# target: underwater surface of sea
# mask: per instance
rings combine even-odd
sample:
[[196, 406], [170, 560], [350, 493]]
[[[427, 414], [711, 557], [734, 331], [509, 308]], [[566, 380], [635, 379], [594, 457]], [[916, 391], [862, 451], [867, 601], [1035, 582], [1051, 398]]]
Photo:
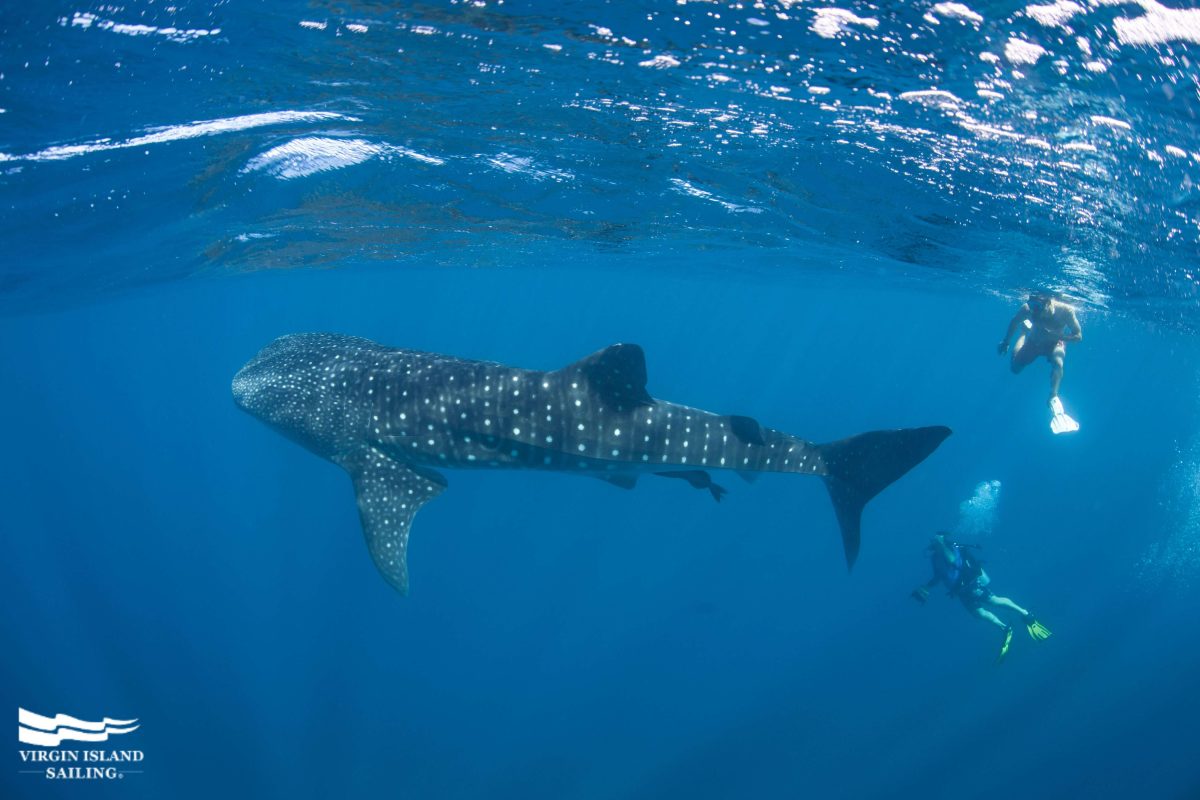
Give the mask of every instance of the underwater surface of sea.
[[[1148, 0], [1058, 0], [1054, 3], [809, 0], [570, 2], [146, 2], [0, 3], [0, 707], [42, 715], [59, 735], [90, 722], [124, 730], [45, 745], [9, 740], [0, 797], [784, 798], [1198, 798], [1200, 631], [1200, 307], [1200, 9]], [[760, 422], [818, 443], [882, 428], [949, 425], [954, 435], [866, 507], [858, 564], [847, 572], [836, 518], [820, 479], [711, 473], [728, 492], [719, 504], [682, 481], [644, 477], [634, 490], [547, 471], [444, 469], [449, 487], [417, 516], [408, 548], [409, 596], [393, 591], [372, 565], [347, 475], [237, 408], [229, 382], [242, 365], [280, 334], [332, 330], [402, 347], [551, 371], [619, 341], [642, 345], [651, 395]], [[1052, 290], [1077, 307], [1084, 340], [1068, 344], [1062, 398], [1081, 430], [1052, 435], [1045, 360], [1014, 376], [996, 344], [1030, 289]], [[922, 606], [909, 593], [931, 576], [926, 544], [937, 529], [978, 547], [995, 591], [1028, 608], [1054, 635], [1034, 642], [1018, 619], [1008, 658], [995, 664], [1002, 635], [937, 587]], [[140, 753], [118, 764], [33, 760], [87, 751]]]

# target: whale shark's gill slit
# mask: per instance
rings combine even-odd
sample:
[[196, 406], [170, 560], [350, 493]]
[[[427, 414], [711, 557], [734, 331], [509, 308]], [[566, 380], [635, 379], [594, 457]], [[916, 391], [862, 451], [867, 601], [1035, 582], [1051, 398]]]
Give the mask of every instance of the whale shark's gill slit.
[[417, 511], [429, 500], [441, 493], [447, 484], [443, 476], [432, 470], [396, 461], [375, 448], [365, 448], [342, 462], [342, 466], [349, 472], [353, 481], [367, 547], [376, 566], [387, 582], [402, 594], [407, 594], [408, 584], [406, 563], [407, 543], [412, 521]]

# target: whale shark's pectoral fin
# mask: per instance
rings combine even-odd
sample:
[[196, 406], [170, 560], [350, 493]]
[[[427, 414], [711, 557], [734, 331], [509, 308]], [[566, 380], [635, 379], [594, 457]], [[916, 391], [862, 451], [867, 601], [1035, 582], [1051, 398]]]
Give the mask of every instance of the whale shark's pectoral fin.
[[413, 466], [392, 458], [375, 448], [367, 448], [364, 452], [342, 464], [352, 477], [367, 547], [376, 566], [387, 582], [402, 594], [408, 594], [408, 584], [406, 562], [407, 542], [413, 517], [423, 504], [440, 494], [447, 485], [445, 479], [434, 471]]
[[654, 474], [665, 477], [682, 479], [687, 481], [693, 487], [699, 489], [708, 489], [715, 501], [720, 502], [722, 495], [728, 493], [726, 489], [712, 481], [711, 477], [707, 472], [700, 470], [686, 470], [682, 471], [673, 471], [655, 472]]
[[655, 402], [646, 390], [647, 374], [644, 353], [641, 347], [635, 344], [615, 344], [565, 367], [561, 372], [568, 375], [574, 373], [582, 377], [590, 389], [607, 405], [618, 411], [626, 411]]

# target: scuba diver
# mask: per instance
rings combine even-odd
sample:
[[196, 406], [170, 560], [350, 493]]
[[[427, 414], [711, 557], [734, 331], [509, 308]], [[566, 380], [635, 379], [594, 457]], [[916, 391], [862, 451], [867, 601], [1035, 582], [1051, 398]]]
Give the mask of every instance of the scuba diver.
[[1013, 372], [1018, 373], [1038, 358], [1044, 356], [1052, 365], [1049, 404], [1052, 412], [1051, 431], [1056, 434], [1077, 431], [1079, 424], [1066, 414], [1058, 393], [1063, 374], [1066, 343], [1082, 341], [1081, 328], [1073, 306], [1056, 299], [1049, 292], [1033, 291], [1011, 320], [1003, 340], [998, 344], [998, 353], [1003, 356], [1008, 350], [1010, 341], [1019, 328], [1025, 328], [1012, 347], [1010, 366]]
[[996, 661], [1000, 663], [1008, 653], [1013, 634], [1012, 627], [999, 618], [990, 608], [1008, 608], [1020, 614], [1030, 636], [1038, 641], [1048, 639], [1051, 633], [1028, 612], [1009, 599], [993, 594], [988, 587], [990, 579], [978, 561], [968, 550], [969, 546], [949, 541], [947, 532], [939, 532], [932, 537], [929, 548], [934, 575], [929, 581], [912, 592], [912, 597], [923, 605], [926, 601], [931, 588], [940, 582], [947, 587], [949, 595], [958, 597], [966, 609], [976, 616], [1001, 628], [1004, 634], [1004, 641]]

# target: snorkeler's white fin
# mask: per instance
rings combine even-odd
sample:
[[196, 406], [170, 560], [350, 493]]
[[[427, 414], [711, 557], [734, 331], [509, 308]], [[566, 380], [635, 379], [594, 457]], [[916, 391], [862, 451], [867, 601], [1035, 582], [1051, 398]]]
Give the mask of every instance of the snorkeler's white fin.
[[1051, 431], [1055, 434], [1060, 434], [1078, 431], [1080, 426], [1073, 418], [1066, 414], [1060, 398], [1054, 396], [1050, 402], [1050, 406], [1052, 413], [1052, 418], [1050, 424]]

